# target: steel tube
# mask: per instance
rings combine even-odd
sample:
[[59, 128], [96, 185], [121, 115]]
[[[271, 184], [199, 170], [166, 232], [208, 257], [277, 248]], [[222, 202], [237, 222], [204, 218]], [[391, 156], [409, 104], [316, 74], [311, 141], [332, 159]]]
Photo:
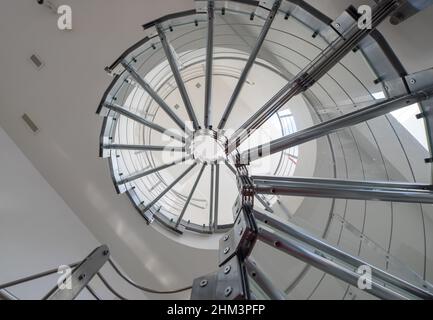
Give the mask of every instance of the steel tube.
[[183, 158], [172, 162], [168, 164], [162, 165], [140, 173], [135, 174], [131, 176], [125, 178], [118, 182], [117, 181], [118, 186], [126, 183], [131, 182], [149, 175], [160, 171], [189, 160], [193, 157], [192, 156], [188, 156], [187, 157], [183, 157]]
[[[271, 246], [319, 269], [353, 286], [358, 287], [358, 282], [360, 275], [351, 270], [325, 258], [305, 248], [295, 241], [289, 241], [263, 228], [259, 228], [258, 239]], [[375, 279], [372, 279], [372, 289], [365, 291], [381, 299], [394, 300], [406, 300], [408, 298], [376, 282]]]
[[183, 147], [162, 146], [140, 145], [139, 145], [117, 144], [107, 144], [109, 145], [104, 145], [103, 148], [109, 150], [126, 150], [147, 151], [156, 151], [175, 152], [184, 152], [187, 150]]
[[[254, 218], [270, 227], [274, 228], [294, 238], [302, 243], [305, 243], [342, 261], [352, 266], [356, 269], [363, 265], [369, 265], [368, 263], [341, 250], [311, 235], [306, 231], [299, 227], [287, 221], [283, 222], [258, 211], [254, 210], [253, 212]], [[397, 287], [411, 294], [423, 299], [433, 299], [433, 294], [424, 288], [420, 288], [404, 280], [398, 278], [392, 275], [387, 272], [373, 266], [370, 266], [372, 271], [372, 276]], [[419, 280], [425, 282], [417, 275], [415, 275]], [[429, 284], [425, 283], [424, 285], [428, 286]], [[430, 291], [432, 288], [430, 284]]]
[[142, 212], [146, 212], [147, 211], [155, 205], [165, 194], [169, 191], [192, 170], [197, 164], [198, 163], [194, 163], [177, 178], [163, 191], [151, 202], [144, 208]]
[[185, 138], [162, 127], [143, 118], [127, 110], [121, 106], [111, 103], [105, 102], [105, 107], [126, 117], [141, 124], [161, 133], [181, 142], [185, 142]]
[[255, 187], [256, 192], [260, 194], [267, 194], [310, 197], [346, 199], [396, 202], [419, 203], [433, 203], [433, 194], [431, 185], [387, 182], [373, 182], [325, 179], [287, 177], [252, 177]]
[[266, 294], [271, 300], [285, 300], [286, 298], [284, 294], [274, 286], [263, 271], [259, 267], [256, 262], [250, 258], [246, 258], [244, 262], [247, 271], [249, 275]]
[[339, 117], [319, 124], [292, 134], [283, 137], [272, 141], [266, 144], [244, 151], [241, 155], [241, 160], [245, 163], [259, 159], [310, 141], [327, 135], [346, 127], [355, 125], [387, 114], [398, 109], [420, 102], [429, 98], [433, 93], [432, 88], [425, 91], [420, 91], [414, 94], [410, 94], [380, 102], [368, 107], [362, 109]]
[[170, 107], [152, 88], [136, 71], [136, 70], [129, 65], [126, 61], [122, 61], [123, 66], [132, 77], [149, 95], [165, 112], [183, 131], [185, 129], [185, 125], [184, 121], [179, 118]]
[[216, 231], [218, 228], [218, 217], [219, 211], [218, 213], [219, 207], [219, 192], [220, 172], [220, 166], [217, 162], [217, 164], [215, 164], [215, 188], [214, 207], [214, 230]]
[[178, 227], [181, 222], [190, 202], [197, 187], [202, 175], [205, 168], [206, 168], [206, 164], [203, 164], [201, 169], [192, 188], [190, 193], [187, 199], [186, 200], [185, 204], [181, 213], [179, 216], [175, 227], [178, 228]]
[[349, 30], [331, 44], [315, 59], [291, 81], [285, 86], [251, 117], [234, 133], [230, 139], [227, 150], [229, 154], [231, 153], [252, 134], [252, 132], [260, 127], [289, 101], [294, 97], [310, 88], [315, 82], [319, 80], [362, 40], [368, 35], [388, 16], [398, 7], [399, 0], [379, 0], [372, 11], [372, 22], [371, 29], [365, 28], [361, 30], [358, 26], [358, 21], [354, 21]]
[[214, 180], [215, 176], [214, 170], [214, 166], [212, 163], [211, 168], [211, 173], [210, 192], [209, 211], [209, 229], [212, 230], [213, 226], [212, 222], [213, 220], [214, 199], [214, 190], [215, 184]]
[[161, 25], [156, 24], [156, 28], [165, 54], [170, 66], [180, 94], [183, 101], [189, 117], [192, 122], [193, 122], [193, 126], [196, 131], [200, 126], [195, 114], [185, 86], [172, 51], [172, 49], [169, 44], [165, 34]]
[[205, 91], [205, 101], [204, 120], [204, 124], [205, 128], [209, 128], [211, 121], [211, 114], [212, 92], [213, 68], [213, 60], [214, 38], [214, 0], [208, 0], [208, 26], [207, 45], [206, 58]]
[[224, 128], [229, 117], [237, 100], [242, 89], [247, 79], [247, 77], [260, 51], [273, 22], [276, 15], [281, 4], [281, 0], [276, 0], [273, 5], [263, 26], [259, 36], [256, 43], [242, 72], [240, 76], [236, 86], [223, 114], [222, 118], [218, 126], [218, 129], [222, 129]]

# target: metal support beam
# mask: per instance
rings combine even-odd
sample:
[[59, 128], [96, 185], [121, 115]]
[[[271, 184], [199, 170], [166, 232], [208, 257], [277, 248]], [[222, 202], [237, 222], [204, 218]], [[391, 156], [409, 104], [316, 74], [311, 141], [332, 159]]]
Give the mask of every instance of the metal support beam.
[[267, 200], [263, 197], [261, 195], [255, 194], [255, 200], [256, 198], [259, 202], [265, 209], [267, 211], [271, 213], [274, 213], [273, 209], [270, 206]]
[[280, 0], [275, 0], [275, 1], [262, 28], [261, 32], [246, 64], [240, 76], [236, 86], [231, 97], [227, 106], [224, 112], [221, 120], [218, 126], [218, 129], [222, 129], [224, 128], [242, 89], [247, 79], [249, 73], [267, 36], [275, 17], [276, 16], [282, 1]]
[[201, 169], [192, 188], [190, 193], [187, 199], [186, 200], [185, 204], [181, 213], [179, 216], [175, 226], [176, 228], [177, 229], [182, 220], [188, 206], [200, 181], [202, 175], [205, 168], [206, 168], [207, 164], [203, 164]]
[[42, 299], [47, 300], [73, 300], [88, 284], [91, 280], [99, 271], [106, 262], [107, 262], [110, 255], [110, 251], [106, 245], [102, 245], [90, 253], [72, 272], [70, 282], [71, 280], [71, 289], [65, 290], [60, 289], [57, 285]]
[[227, 149], [227, 153], [230, 154], [256, 130], [260, 127], [289, 101], [294, 97], [310, 88], [313, 84], [319, 80], [331, 69], [362, 40], [368, 35], [387, 17], [398, 7], [399, 0], [379, 0], [376, 5], [372, 10], [372, 20], [371, 29], [367, 28], [359, 28], [358, 23], [355, 19], [343, 34], [337, 40], [332, 43], [321, 53], [312, 62], [291, 81], [285, 86], [239, 128], [231, 137]]
[[126, 61], [122, 61], [122, 65], [126, 70], [132, 77], [149, 95], [166, 113], [183, 131], [185, 128], [185, 124], [174, 112], [170, 107], [152, 88], [137, 72], [133, 67], [129, 65]]
[[117, 144], [110, 144], [106, 145], [103, 145], [103, 148], [109, 150], [125, 150], [146, 151], [156, 151], [175, 152], [184, 152], [187, 150], [183, 147], [161, 146], [139, 145]]
[[[258, 239], [271, 246], [319, 269], [347, 283], [357, 287], [360, 276], [361, 275], [343, 265], [340, 265], [333, 261], [322, 256], [313, 250], [303, 246], [296, 241], [290, 241], [266, 229], [259, 227]], [[408, 298], [386, 287], [382, 284], [378, 282], [373, 278], [371, 283], [372, 287], [368, 292], [381, 299], [394, 300], [404, 300]]]
[[181, 142], [185, 142], [185, 138], [175, 133], [173, 133], [166, 129], [135, 114], [127, 110], [121, 106], [113, 103], [106, 102], [104, 105], [105, 107], [126, 117], [141, 124], [170, 137]]
[[214, 200], [214, 195], [215, 181], [214, 183], [215, 177], [215, 173], [214, 166], [212, 163], [211, 168], [211, 173], [210, 192], [209, 211], [209, 228], [211, 232], [213, 229], [213, 218]]
[[286, 235], [308, 246], [310, 246], [332, 257], [334, 261], [342, 261], [344, 264], [352, 266], [354, 270], [359, 268], [360, 266], [367, 265], [371, 268], [373, 277], [381, 280], [389, 286], [393, 286], [411, 295], [424, 299], [433, 299], [433, 286], [427, 283], [419, 276], [413, 273], [413, 276], [417, 278], [423, 288], [417, 286], [394, 276], [385, 271], [370, 265], [355, 256], [350, 255], [320, 239], [316, 238], [300, 227], [293, 224], [287, 221], [282, 222], [276, 218], [260, 212], [254, 209], [253, 215], [256, 220], [272, 228], [282, 232]]
[[[152, 201], [142, 210], [142, 213], [145, 213], [153, 207], [164, 195], [168, 192], [181, 180], [198, 164], [195, 162], [177, 178], [163, 191]], [[146, 218], [148, 217], [144, 216], [146, 220], [148, 219]]]
[[131, 182], [149, 175], [160, 171], [189, 160], [193, 157], [191, 156], [186, 156], [188, 157], [183, 157], [183, 158], [161, 166], [157, 167], [151, 169], [125, 178], [120, 181], [117, 182], [118, 186], [126, 183]]
[[199, 129], [199, 123], [193, 109], [192, 104], [189, 97], [178, 67], [177, 63], [173, 55], [172, 49], [167, 39], [163, 29], [160, 24], [156, 24], [156, 28], [164, 51], [170, 66], [180, 94], [186, 108], [189, 117], [193, 124], [195, 130]]
[[352, 126], [373, 119], [391, 112], [428, 99], [433, 93], [433, 91], [430, 87], [429, 89], [379, 102], [368, 107], [359, 110], [322, 123], [272, 141], [266, 144], [244, 151], [241, 155], [241, 163], [249, 163], [260, 158], [268, 156], [310, 141], [330, 134], [345, 127]]
[[218, 228], [218, 224], [219, 196], [219, 192], [220, 172], [220, 166], [217, 162], [215, 165], [215, 187], [214, 192], [215, 190], [214, 203], [214, 211], [213, 228], [215, 232]]
[[249, 258], [245, 259], [244, 263], [248, 274], [265, 293], [271, 300], [285, 300], [286, 298], [283, 292], [277, 289], [268, 278], [264, 272], [260, 269], [256, 262]]
[[291, 196], [331, 198], [396, 202], [419, 203], [429, 203], [433, 204], [433, 187], [430, 185], [403, 183], [385, 182], [375, 182], [357, 181], [326, 179], [283, 177], [256, 176], [252, 177], [256, 192], [260, 194], [270, 194]]
[[214, 0], [208, 0], [208, 25], [207, 46], [206, 57], [205, 94], [204, 127], [208, 129], [211, 125], [211, 115], [212, 91], [213, 69], [213, 62], [214, 40]]

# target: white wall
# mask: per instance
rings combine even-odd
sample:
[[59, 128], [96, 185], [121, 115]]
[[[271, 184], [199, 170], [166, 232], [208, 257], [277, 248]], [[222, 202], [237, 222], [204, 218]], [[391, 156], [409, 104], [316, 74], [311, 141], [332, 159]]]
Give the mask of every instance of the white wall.
[[[100, 244], [93, 235], [64, 201], [35, 168], [2, 128], [0, 128], [0, 284], [5, 283], [82, 260], [95, 248]], [[189, 297], [189, 291], [173, 295], [147, 295], [128, 284], [116, 274], [108, 263], [102, 268], [101, 272], [115, 290], [123, 296], [129, 299], [146, 299], [173, 298], [184, 299]], [[51, 289], [56, 285], [59, 274], [53, 275], [12, 287], [8, 288], [9, 292], [21, 299], [40, 299]], [[101, 299], [117, 299], [96, 276], [90, 283]], [[87, 291], [83, 290], [77, 299], [94, 299]], [[148, 277], [137, 281], [140, 285], [153, 288], [147, 281]], [[122, 269], [121, 265], [115, 263]]]
[[[93, 249], [98, 246], [98, 242], [56, 192], [45, 180], [13, 142], [1, 127], [0, 130], [0, 284], [59, 266], [81, 260]], [[16, 286], [10, 290], [21, 298], [39, 298], [57, 283], [55, 276], [27, 285]]]

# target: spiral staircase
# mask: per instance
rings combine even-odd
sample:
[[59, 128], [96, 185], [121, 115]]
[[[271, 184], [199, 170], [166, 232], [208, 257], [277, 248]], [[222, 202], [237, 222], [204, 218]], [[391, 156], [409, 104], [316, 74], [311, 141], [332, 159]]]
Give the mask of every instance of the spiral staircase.
[[[281, 299], [311, 298], [326, 288], [333, 288], [335, 295], [348, 299], [433, 299], [433, 253], [431, 239], [433, 235], [432, 144], [433, 68], [409, 74], [377, 27], [386, 20], [399, 24], [426, 8], [432, 1], [377, 0], [369, 13], [351, 6], [334, 21], [303, 0], [227, 1], [195, 0], [196, 9], [166, 16], [143, 25], [147, 36], [128, 49], [106, 70], [113, 80], [103, 97], [97, 112], [104, 120], [100, 138], [100, 156], [107, 159], [116, 192], [127, 195], [144, 221], [165, 228], [176, 241], [182, 242], [185, 234], [192, 233], [211, 240], [218, 249], [219, 263], [214, 272], [197, 278], [190, 287], [162, 292], [138, 284], [126, 276], [111, 259], [108, 246], [99, 247], [81, 262], [72, 264], [71, 282], [74, 290], [62, 290], [55, 286], [45, 299], [73, 299], [85, 288], [98, 300], [98, 294], [91, 286], [92, 277], [99, 277], [116, 298], [124, 299], [98, 271], [106, 263], [131, 286], [143, 291], [168, 294], [191, 289], [191, 299]], [[394, 117], [396, 111], [409, 109], [415, 112], [413, 119], [422, 130], [422, 139], [417, 139]], [[18, 299], [6, 289], [58, 271], [54, 269], [0, 286], [0, 294], [6, 299]], [[404, 244], [422, 254], [409, 258], [401, 249]]]

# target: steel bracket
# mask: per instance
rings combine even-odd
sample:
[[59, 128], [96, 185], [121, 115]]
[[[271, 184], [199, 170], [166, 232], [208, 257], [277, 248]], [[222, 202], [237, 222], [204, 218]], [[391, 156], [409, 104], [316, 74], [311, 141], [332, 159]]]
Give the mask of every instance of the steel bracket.
[[235, 256], [237, 256], [242, 260], [249, 256], [255, 244], [257, 237], [257, 227], [254, 219], [252, 215], [252, 206], [242, 206], [242, 207], [235, 221], [233, 228], [220, 239], [219, 248], [219, 266], [223, 265]]
[[219, 267], [218, 271], [202, 277], [195, 279], [193, 283], [191, 295], [191, 300], [244, 300], [249, 299], [249, 293], [247, 289], [247, 284], [245, 268], [237, 256], [233, 256], [230, 260], [227, 260], [225, 264]]
[[71, 278], [71, 289], [60, 289], [59, 286], [54, 287], [44, 298], [50, 300], [73, 300], [86, 286], [96, 274], [108, 260], [110, 255], [110, 251], [106, 245], [102, 245], [93, 251], [72, 271]]
[[[143, 210], [144, 209], [140, 210], [141, 214], [145, 220], [148, 225], [152, 224], [154, 222], [155, 218], [155, 212], [159, 211], [154, 209], [155, 208], [151, 208], [145, 211]], [[143, 205], [144, 207], [144, 204]]]
[[254, 202], [255, 190], [253, 182], [250, 177], [247, 165], [243, 165], [239, 164], [240, 155], [241, 154], [237, 153], [235, 163], [236, 163], [237, 177], [237, 184], [239, 192], [239, 196], [241, 199], [241, 205], [249, 205], [253, 206]]
[[428, 68], [430, 69], [423, 70], [410, 75], [406, 76], [406, 80], [410, 90], [412, 92], [420, 91], [420, 90], [432, 88], [433, 86], [433, 68]]
[[344, 35], [353, 28], [353, 27], [357, 22], [356, 20], [351, 13], [353, 11], [351, 7], [350, 7], [345, 11], [331, 23], [331, 26], [339, 36], [344, 38]]

